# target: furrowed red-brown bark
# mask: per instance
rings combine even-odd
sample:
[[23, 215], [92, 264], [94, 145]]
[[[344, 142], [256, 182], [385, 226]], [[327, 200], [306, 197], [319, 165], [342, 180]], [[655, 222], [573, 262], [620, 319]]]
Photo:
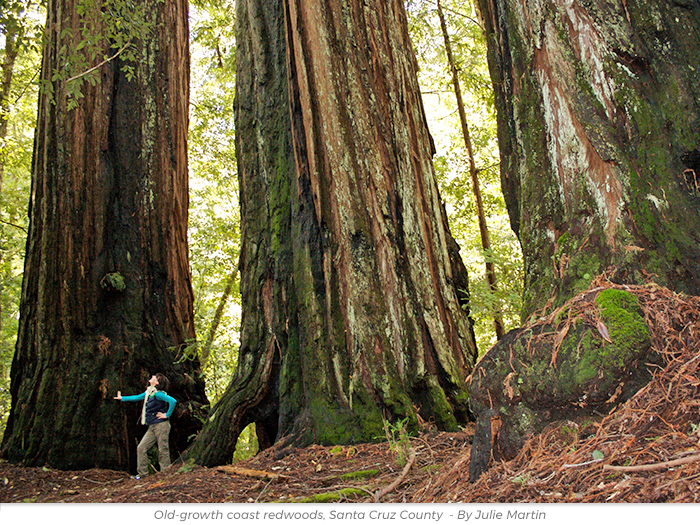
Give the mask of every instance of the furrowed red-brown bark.
[[250, 0], [238, 2], [237, 140], [242, 209], [241, 291], [244, 307], [238, 372], [190, 451], [203, 465], [230, 461], [238, 433], [248, 422], [255, 422], [259, 434], [271, 441], [337, 443], [372, 440], [384, 435], [383, 422], [407, 418], [415, 426], [419, 416], [449, 430], [467, 419], [464, 381], [475, 361], [476, 350], [467, 309], [461, 308], [468, 295], [468, 277], [448, 229], [431, 162], [432, 151], [416, 78], [416, 65], [408, 35], [402, 2], [313, 1], [265, 2]]
[[[137, 422], [140, 406], [113, 401], [117, 389], [127, 394], [142, 393], [151, 374], [162, 372], [172, 381], [168, 393], [178, 399], [171, 436], [174, 453], [184, 449], [188, 438], [200, 427], [193, 415], [206, 400], [196, 360], [176, 362], [186, 341], [194, 338], [191, 283], [187, 257], [187, 144], [189, 60], [186, 1], [179, 0], [153, 1], [147, 10], [157, 23], [152, 40], [138, 44], [142, 54], [132, 82], [123, 75], [119, 58], [101, 67], [99, 84], [82, 88], [84, 96], [76, 109], [68, 111], [65, 84], [53, 81], [53, 103], [46, 91], [40, 99], [33, 168], [30, 217], [18, 339], [12, 370], [12, 408], [3, 442], [3, 456], [13, 461], [71, 469], [95, 467], [126, 469], [135, 465], [135, 445], [142, 430]], [[63, 30], [80, 26], [73, 1], [49, 1], [42, 75], [43, 81], [50, 84], [53, 70], [61, 66], [59, 48], [76, 44]]]
[[617, 282], [641, 282], [650, 276], [673, 290], [700, 294], [700, 194], [697, 177], [700, 172], [700, 53], [700, 11], [695, 1], [603, 0], [479, 0], [488, 35], [489, 61], [496, 94], [503, 187], [513, 226], [522, 243], [525, 260], [525, 317], [547, 305], [557, 306], [586, 288], [595, 276], [613, 267]]

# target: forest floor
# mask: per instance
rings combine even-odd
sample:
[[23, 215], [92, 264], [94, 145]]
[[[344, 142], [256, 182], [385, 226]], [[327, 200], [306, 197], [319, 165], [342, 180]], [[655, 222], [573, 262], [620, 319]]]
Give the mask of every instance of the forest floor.
[[473, 424], [458, 433], [425, 432], [416, 438], [393, 432], [385, 442], [349, 446], [293, 448], [277, 445], [237, 464], [206, 469], [192, 464], [175, 464], [165, 471], [137, 481], [124, 472], [102, 470], [62, 471], [45, 468], [24, 468], [0, 460], [0, 503], [21, 502], [203, 503], [338, 502], [440, 503], [457, 502], [505, 503], [700, 502], [700, 298], [681, 297], [654, 286], [644, 290], [644, 311], [653, 330], [653, 348], [663, 356], [664, 366], [653, 365], [653, 379], [629, 399], [604, 414], [595, 414], [583, 421], [557, 421], [527, 441], [515, 459], [496, 462], [473, 483], [468, 480]]
[[[428, 433], [409, 440], [410, 448], [399, 448], [396, 441], [348, 446], [269, 449], [248, 460], [221, 467], [205, 468], [189, 464], [174, 465], [165, 471], [136, 481], [128, 473], [108, 470], [64, 471], [42, 468], [23, 468], [0, 460], [0, 503], [24, 502], [111, 503], [208, 503], [333, 502], [443, 503], [448, 502], [519, 503], [530, 502], [695, 502], [699, 500], [700, 461], [698, 436], [673, 433], [653, 437], [610, 434], [584, 437], [574, 422], [564, 422], [550, 427], [541, 435], [530, 440], [519, 456], [512, 461], [495, 464], [475, 483], [469, 483], [469, 457], [473, 427], [459, 433]], [[622, 471], [610, 470], [622, 457], [631, 458], [639, 470]], [[593, 425], [604, 429], [604, 420]]]
[[[471, 431], [460, 433], [432, 433], [409, 439], [410, 448], [400, 448], [400, 444], [387, 442], [339, 447], [312, 446], [305, 448], [268, 449], [248, 460], [221, 467], [205, 468], [189, 464], [175, 464], [165, 471], [137, 480], [130, 477], [128, 473], [108, 470], [64, 471], [42, 468], [23, 468], [0, 460], [0, 502], [38, 502], [185, 503], [236, 503], [320, 501], [374, 501], [374, 494], [400, 479], [402, 483], [381, 501], [410, 500], [417, 486], [424, 486], [442, 469], [456, 462], [470, 452]], [[413, 461], [409, 454], [412, 449], [415, 454]]]

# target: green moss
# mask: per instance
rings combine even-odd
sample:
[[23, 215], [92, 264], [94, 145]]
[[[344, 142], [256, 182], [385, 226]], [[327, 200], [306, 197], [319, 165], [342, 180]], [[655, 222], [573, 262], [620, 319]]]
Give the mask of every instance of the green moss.
[[361, 433], [365, 437], [363, 441], [373, 441], [384, 438], [384, 419], [380, 409], [377, 406], [376, 402], [371, 396], [364, 386], [356, 394], [356, 400], [354, 410], [357, 414], [363, 414], [359, 419]]
[[318, 397], [312, 398], [309, 404], [309, 416], [313, 426], [314, 442], [323, 445], [339, 445], [378, 440], [384, 435], [381, 411], [374, 402], [367, 403], [363, 400], [367, 394], [359, 396], [356, 400], [355, 408], [351, 411], [335, 402], [328, 401]]
[[[588, 329], [577, 338], [567, 341], [570, 366], [565, 367], [570, 373], [574, 385], [581, 387], [598, 380], [600, 392], [604, 392], [615, 386], [618, 376], [623, 372], [630, 362], [648, 349], [651, 342], [651, 335], [643, 317], [636, 297], [627, 291], [615, 289], [607, 289], [599, 293], [595, 301], [599, 311], [600, 325], [593, 329]], [[610, 341], [606, 341], [605, 330]]]
[[124, 277], [118, 272], [114, 272], [105, 275], [101, 281], [100, 284], [103, 289], [122, 292], [126, 289], [126, 282]]
[[556, 242], [557, 247], [555, 255], [558, 257], [565, 253], [572, 251], [575, 247], [575, 242], [571, 240], [573, 239], [569, 232], [565, 232], [561, 235], [560, 235]]
[[570, 294], [575, 295], [584, 291], [588, 288], [593, 278], [600, 273], [602, 264], [599, 256], [595, 253], [582, 250], [573, 256], [569, 266], [572, 276], [572, 283]]
[[[598, 294], [595, 302], [601, 326], [594, 326], [580, 318], [571, 320], [558, 347], [544, 352], [534, 352], [541, 344], [540, 339], [544, 334], [561, 333], [568, 316], [568, 308], [561, 311], [557, 324], [543, 326], [531, 331], [524, 331], [513, 342], [507, 354], [507, 361], [494, 357], [488, 369], [497, 372], [498, 379], [491, 379], [488, 383], [502, 385], [507, 401], [515, 403], [519, 400], [548, 399], [554, 404], [565, 404], [577, 401], [584, 393], [607, 399], [613, 392], [630, 363], [646, 353], [650, 348], [651, 336], [635, 296], [625, 290], [607, 289]], [[517, 427], [525, 430], [536, 423], [525, 409], [517, 409], [514, 414]], [[520, 362], [527, 366], [517, 366]], [[610, 341], [604, 338], [605, 332]]]
[[377, 476], [379, 472], [377, 469], [369, 469], [365, 470], [345, 473], [346, 474], [341, 475], [341, 480], [346, 481], [371, 478]]
[[318, 494], [312, 496], [295, 499], [283, 500], [275, 501], [278, 503], [325, 503], [339, 501], [350, 498], [361, 497], [367, 496], [367, 491], [357, 488], [344, 488], [339, 490]]
[[623, 290], [613, 289], [608, 289], [600, 292], [595, 301], [600, 310], [600, 315], [607, 328], [613, 344], [611, 351], [607, 352], [606, 359], [614, 358], [617, 366], [623, 366], [628, 357], [640, 348], [647, 347], [651, 344], [651, 335], [648, 327], [642, 316], [642, 312], [637, 299], [634, 295]]
[[586, 331], [581, 339], [577, 341], [578, 345], [577, 348], [580, 358], [573, 368], [572, 373], [573, 384], [578, 387], [583, 386], [590, 382], [599, 374], [602, 363], [602, 356], [600, 350], [600, 342], [599, 338], [595, 337], [591, 331]]
[[322, 399], [314, 397], [309, 404], [309, 416], [313, 426], [314, 438], [314, 442], [324, 445], [346, 444], [356, 442], [359, 436], [357, 423], [350, 412], [341, 412], [336, 405], [329, 403]]
[[439, 384], [436, 378], [432, 377], [428, 380], [429, 394], [431, 398], [431, 408], [437, 422], [440, 427], [448, 431], [458, 431], [459, 427], [452, 408], [447, 399], [444, 391]]
[[558, 325], [571, 315], [571, 310], [569, 306], [563, 306], [557, 313], [555, 317], [555, 325]]
[[451, 397], [456, 406], [457, 405], [466, 409], [467, 405], [468, 407], [469, 393], [466, 388], [461, 390], [455, 391], [451, 393]]
[[514, 415], [514, 425], [517, 431], [522, 435], [526, 435], [536, 430], [540, 417], [523, 403], [519, 403], [515, 408]]

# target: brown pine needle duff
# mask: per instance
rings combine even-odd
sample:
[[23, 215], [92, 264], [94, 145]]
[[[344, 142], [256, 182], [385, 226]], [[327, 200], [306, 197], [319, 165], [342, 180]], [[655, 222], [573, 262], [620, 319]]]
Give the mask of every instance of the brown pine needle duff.
[[[623, 286], [610, 283], [602, 276], [592, 283], [591, 290], [615, 287], [626, 290], [637, 297], [651, 333], [654, 356], [650, 356], [647, 366], [652, 379], [630, 398], [607, 413], [576, 421], [558, 421], [530, 438], [513, 460], [494, 464], [474, 483], [468, 482], [468, 457], [443, 470], [425, 486], [414, 487], [416, 496], [411, 502], [494, 502], [505, 503], [540, 502], [700, 502], [700, 298], [678, 294], [654, 284], [642, 286]], [[620, 388], [610, 400], [611, 404], [624, 394]], [[594, 316], [589, 319], [600, 331], [605, 331]]]

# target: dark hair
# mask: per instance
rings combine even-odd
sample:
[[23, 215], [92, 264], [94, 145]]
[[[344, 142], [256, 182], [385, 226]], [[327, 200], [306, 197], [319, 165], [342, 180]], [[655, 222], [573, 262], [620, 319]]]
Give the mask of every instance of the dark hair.
[[158, 383], [155, 387], [159, 390], [166, 391], [169, 387], [169, 381], [166, 376], [160, 373], [157, 373], [156, 376]]

